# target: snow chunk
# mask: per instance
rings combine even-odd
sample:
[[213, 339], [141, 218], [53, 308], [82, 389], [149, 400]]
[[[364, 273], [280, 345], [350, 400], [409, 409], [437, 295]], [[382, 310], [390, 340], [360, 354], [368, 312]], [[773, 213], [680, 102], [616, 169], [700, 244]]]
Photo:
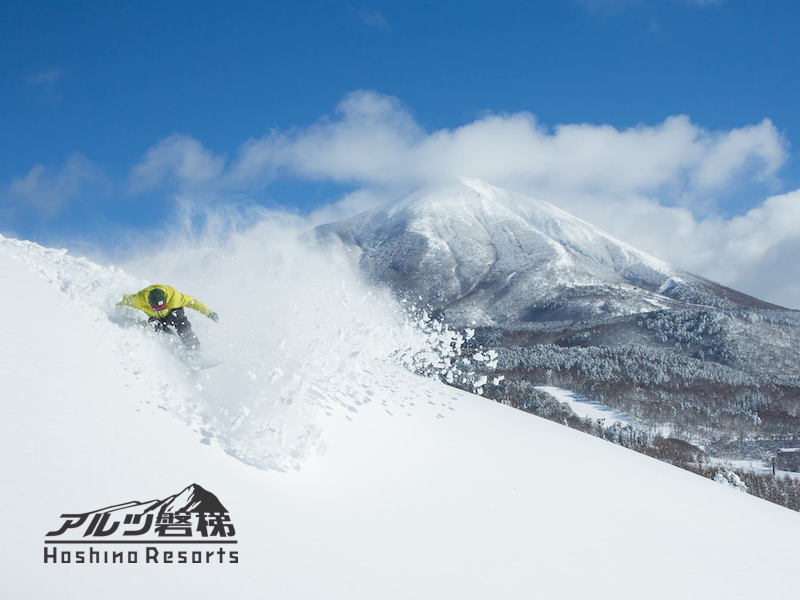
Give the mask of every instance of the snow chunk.
[[714, 477], [714, 481], [727, 486], [738, 490], [747, 494], [748, 490], [746, 485], [734, 471], [726, 469], [720, 469]]

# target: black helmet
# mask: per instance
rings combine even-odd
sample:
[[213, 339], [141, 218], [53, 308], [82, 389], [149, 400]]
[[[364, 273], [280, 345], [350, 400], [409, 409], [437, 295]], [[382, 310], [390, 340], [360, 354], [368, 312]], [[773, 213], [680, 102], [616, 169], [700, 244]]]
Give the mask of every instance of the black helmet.
[[153, 310], [163, 310], [166, 306], [166, 295], [163, 289], [158, 288], [154, 288], [149, 292], [148, 297], [148, 301], [150, 305]]

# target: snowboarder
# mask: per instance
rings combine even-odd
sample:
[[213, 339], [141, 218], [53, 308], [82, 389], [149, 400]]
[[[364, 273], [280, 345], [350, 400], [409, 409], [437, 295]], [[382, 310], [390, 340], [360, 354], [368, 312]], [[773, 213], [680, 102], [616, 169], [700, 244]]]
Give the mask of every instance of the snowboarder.
[[192, 330], [191, 325], [184, 312], [184, 306], [195, 310], [216, 322], [220, 319], [217, 314], [191, 296], [183, 294], [170, 286], [159, 284], [153, 284], [132, 295], [124, 295], [118, 306], [130, 306], [138, 309], [148, 315], [149, 321], [157, 331], [168, 333], [177, 333], [185, 347], [190, 350], [198, 350], [200, 345], [198, 339]]

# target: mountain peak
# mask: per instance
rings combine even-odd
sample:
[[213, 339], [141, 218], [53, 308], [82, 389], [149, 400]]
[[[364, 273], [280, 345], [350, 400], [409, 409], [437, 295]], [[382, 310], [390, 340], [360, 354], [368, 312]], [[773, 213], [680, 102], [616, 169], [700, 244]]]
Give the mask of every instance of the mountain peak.
[[[346, 220], [320, 227], [317, 231], [322, 238], [336, 237], [349, 246], [360, 248], [360, 264], [367, 274], [438, 307], [459, 312], [467, 322], [487, 323], [511, 320], [524, 321], [530, 312], [532, 300], [551, 302], [559, 298], [565, 288], [596, 288], [606, 285], [621, 287], [643, 286], [646, 294], [637, 298], [634, 306], [623, 309], [632, 313], [654, 308], [652, 297], [677, 270], [663, 262], [635, 249], [549, 203], [493, 186], [481, 180], [464, 178], [446, 186], [421, 190], [398, 203], [388, 205]], [[590, 314], [597, 307], [584, 306]], [[591, 305], [603, 304], [592, 299]]]
[[[558, 253], [563, 263], [571, 255], [582, 257], [616, 270], [635, 264], [643, 264], [659, 273], [657, 279], [661, 284], [677, 270], [670, 265], [615, 238], [606, 232], [550, 203], [495, 186], [477, 178], [462, 178], [447, 186], [423, 189], [395, 205], [390, 205], [376, 211], [391, 219], [406, 219], [409, 226], [423, 233], [430, 234], [432, 228], [446, 229], [453, 221], [471, 222], [475, 235], [476, 230], [511, 229], [534, 234]], [[496, 237], [497, 231], [486, 231]]]
[[572, 321], [601, 316], [609, 317], [653, 311], [686, 303], [723, 307], [768, 305], [688, 273], [616, 239], [598, 228], [549, 203], [494, 186], [480, 179], [463, 178], [441, 187], [426, 188], [402, 200], [316, 229], [319, 239], [337, 239], [358, 252], [361, 269], [370, 277], [389, 284], [399, 293], [444, 310], [453, 321], [479, 325], [504, 324], [516, 327], [535, 321]]

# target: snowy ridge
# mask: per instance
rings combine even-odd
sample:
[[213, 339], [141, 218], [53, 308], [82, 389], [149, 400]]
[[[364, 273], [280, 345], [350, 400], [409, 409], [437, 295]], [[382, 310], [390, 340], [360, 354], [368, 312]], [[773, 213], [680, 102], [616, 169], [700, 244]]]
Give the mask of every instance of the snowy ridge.
[[56, 287], [70, 299], [83, 302], [86, 307], [92, 309], [110, 306], [119, 299], [115, 296], [103, 296], [115, 288], [135, 286], [141, 282], [127, 275], [121, 270], [113, 266], [103, 267], [84, 258], [69, 256], [66, 249], [46, 248], [29, 241], [10, 239], [0, 235], [0, 252], [18, 261]]
[[[194, 386], [218, 385], [171, 368], [157, 337], [95, 316], [95, 309], [73, 300], [39, 273], [60, 271], [51, 281], [73, 282], [76, 290], [123, 274], [90, 268], [63, 255], [4, 239], [0, 267], [14, 294], [0, 294], [0, 311], [20, 317], [4, 321], [0, 368], [6, 399], [0, 430], [3, 481], [15, 482], [5, 509], [15, 516], [0, 546], [3, 597], [42, 598], [56, 590], [86, 598], [176, 597], [385, 598], [434, 597], [572, 598], [779, 597], [790, 595], [795, 585], [790, 576], [800, 524], [797, 514], [596, 439], [412, 374], [383, 355], [388, 345], [371, 320], [370, 314], [347, 293], [338, 298], [311, 263], [298, 272], [296, 243], [272, 230], [269, 246], [249, 236], [214, 252], [169, 249], [185, 279], [175, 283], [185, 289], [195, 271], [206, 274], [203, 300], [221, 311], [219, 330], [197, 320], [202, 341], [219, 349], [238, 339], [225, 364], [239, 357], [254, 371], [268, 410], [262, 410], [240, 378], [246, 371], [219, 372], [227, 395], [194, 397]], [[238, 564], [134, 565], [43, 564], [42, 538], [63, 513], [110, 505], [125, 498], [158, 498], [192, 480], [217, 496], [230, 512], [240, 540]], [[279, 315], [269, 336], [251, 339], [236, 324], [236, 301], [220, 291], [219, 269], [244, 269], [252, 280], [282, 283], [279, 256], [296, 276], [313, 279], [313, 285], [293, 284], [292, 295], [322, 286], [328, 304], [297, 296], [297, 313]], [[278, 421], [282, 410], [304, 403], [326, 443], [322, 452], [304, 456], [300, 470], [252, 469], [242, 461], [270, 466], [277, 455], [270, 425], [283, 424], [289, 441], [291, 421]], [[186, 402], [215, 436], [205, 445], [195, 432], [170, 414], [178, 402]], [[294, 386], [277, 387], [257, 378], [278, 363]], [[250, 410], [238, 428], [224, 429], [223, 413], [247, 404]], [[158, 279], [169, 273], [169, 254], [149, 259]], [[265, 313], [285, 307], [278, 298], [261, 298], [257, 308]], [[296, 338], [309, 356], [291, 372]], [[280, 353], [269, 346], [277, 332], [288, 339]], [[255, 330], [265, 325], [257, 316], [243, 321]], [[115, 294], [98, 283], [98, 300]], [[25, 255], [27, 263], [11, 257], [8, 248]], [[251, 287], [242, 289], [252, 309]], [[350, 404], [336, 404], [344, 391]], [[316, 409], [330, 404], [330, 417]], [[283, 451], [301, 448], [288, 442]]]

